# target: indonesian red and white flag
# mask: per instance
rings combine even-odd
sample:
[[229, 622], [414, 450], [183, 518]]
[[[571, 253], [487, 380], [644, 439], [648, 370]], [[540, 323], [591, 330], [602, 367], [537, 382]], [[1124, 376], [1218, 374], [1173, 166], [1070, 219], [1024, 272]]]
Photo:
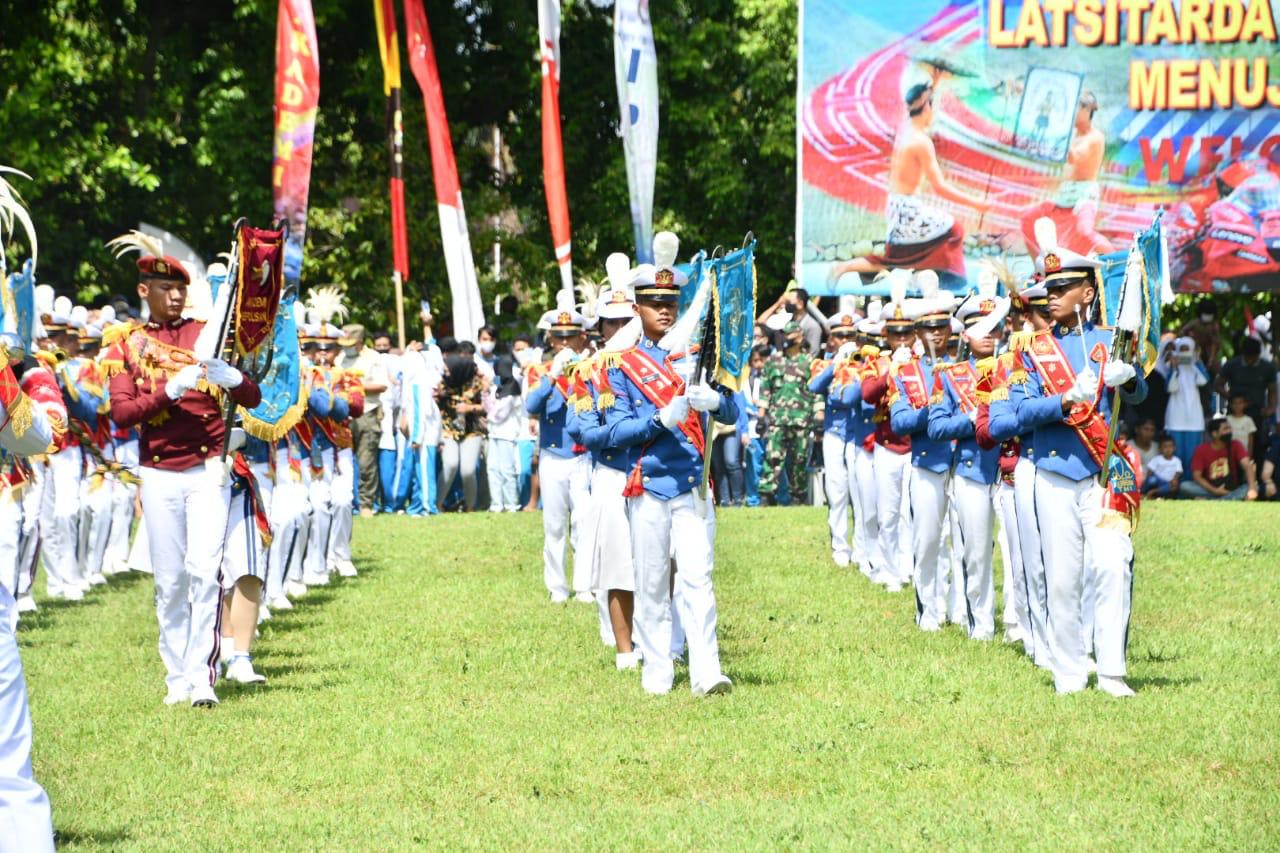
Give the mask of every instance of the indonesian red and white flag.
[[423, 94], [443, 247], [451, 294], [454, 337], [474, 341], [484, 318], [458, 175], [439, 75], [426, 14], [421, 0], [404, 0], [405, 21], [410, 66]]
[[542, 83], [541, 88], [543, 175], [550, 227], [563, 290], [573, 293], [570, 220], [566, 188], [559, 100], [560, 80], [560, 0], [539, 0], [538, 5]]

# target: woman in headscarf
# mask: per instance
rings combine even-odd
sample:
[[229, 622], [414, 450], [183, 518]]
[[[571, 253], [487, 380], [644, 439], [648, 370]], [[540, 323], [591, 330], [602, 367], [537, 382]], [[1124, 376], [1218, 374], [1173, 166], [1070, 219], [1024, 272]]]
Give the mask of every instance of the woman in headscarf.
[[455, 476], [461, 474], [465, 511], [475, 510], [477, 494], [477, 473], [480, 455], [488, 431], [483, 400], [487, 382], [479, 372], [473, 358], [460, 353], [452, 353], [445, 357], [445, 374], [441, 388], [439, 404], [442, 424], [441, 459], [442, 465], [441, 496], [447, 496], [452, 488]]

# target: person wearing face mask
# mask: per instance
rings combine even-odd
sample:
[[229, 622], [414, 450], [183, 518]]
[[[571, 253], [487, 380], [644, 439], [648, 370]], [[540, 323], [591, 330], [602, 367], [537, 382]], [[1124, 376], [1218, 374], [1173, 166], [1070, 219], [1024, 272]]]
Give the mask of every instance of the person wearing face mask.
[[[1035, 503], [1045, 567], [1048, 632], [1055, 686], [1059, 694], [1085, 690], [1091, 665], [1086, 651], [1090, 638], [1095, 652], [1099, 689], [1117, 698], [1134, 695], [1124, 680], [1134, 553], [1130, 532], [1132, 520], [1124, 511], [1125, 503], [1109, 473], [1100, 484], [1103, 463], [1117, 458], [1108, 446], [1113, 390], [1128, 402], [1139, 402], [1146, 393], [1145, 378], [1129, 363], [1111, 358], [1113, 331], [1092, 324], [1100, 294], [1100, 261], [1061, 248], [1049, 234], [1036, 265], [1043, 270], [1053, 328], [1033, 334], [1010, 381], [1009, 400], [1021, 429], [1033, 430], [1036, 455]], [[1092, 569], [1093, 621], [1092, 637], [1085, 636], [1085, 588], [1088, 571]]]
[[766, 363], [763, 371], [758, 408], [769, 417], [770, 426], [766, 439], [766, 459], [758, 488], [761, 495], [779, 503], [778, 494], [784, 476], [790, 493], [790, 504], [802, 506], [809, 504], [809, 478], [806, 468], [808, 443], [814, 417], [814, 402], [808, 391], [812, 358], [805, 348], [803, 331], [796, 321], [789, 321], [782, 329], [786, 339], [786, 350]]
[[477, 361], [487, 367], [492, 376], [497, 361], [499, 346], [499, 337], [496, 328], [490, 324], [486, 324], [478, 330], [476, 343], [477, 349]]
[[379, 483], [378, 454], [382, 433], [380, 404], [381, 394], [387, 390], [389, 382], [383, 356], [366, 344], [366, 330], [361, 324], [349, 324], [343, 328], [338, 344], [342, 348], [334, 365], [341, 370], [355, 374], [361, 379], [365, 406], [363, 413], [352, 421], [354, 452], [358, 474], [358, 495], [361, 515], [370, 518], [379, 502]]

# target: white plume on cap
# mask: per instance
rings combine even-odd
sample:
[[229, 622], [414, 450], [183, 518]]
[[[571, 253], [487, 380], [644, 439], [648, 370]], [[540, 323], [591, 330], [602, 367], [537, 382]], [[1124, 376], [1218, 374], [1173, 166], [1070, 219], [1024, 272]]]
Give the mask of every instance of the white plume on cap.
[[38, 284], [34, 289], [34, 295], [35, 309], [37, 314], [50, 314], [54, 311], [55, 297], [55, 290], [51, 285], [45, 284]]
[[981, 298], [993, 298], [998, 294], [999, 281], [999, 277], [996, 271], [985, 264], [980, 267], [978, 275], [977, 295]]
[[572, 312], [576, 310], [574, 295], [572, 291], [562, 289], [557, 291], [556, 300], [556, 312]]
[[630, 285], [630, 259], [625, 253], [615, 252], [607, 257], [605, 267], [611, 288], [615, 290], [624, 290]]
[[883, 309], [883, 303], [877, 299], [872, 299], [866, 306], [866, 319], [872, 322], [879, 322]]
[[160, 257], [165, 254], [163, 246], [155, 237], [138, 230], [131, 230], [114, 238], [106, 243], [106, 247], [114, 252], [115, 257], [119, 258], [131, 251], [137, 251], [140, 256], [150, 256]]
[[975, 322], [964, 331], [965, 336], [971, 340], [978, 340], [986, 337], [1004, 321], [1010, 307], [1011, 300], [1007, 297], [996, 299], [997, 307], [991, 312]]
[[652, 246], [655, 266], [661, 268], [674, 266], [679, 252], [679, 238], [671, 231], [662, 231], [654, 235]]
[[99, 310], [99, 323], [104, 327], [115, 322], [117, 318], [115, 310], [111, 305], [106, 305]]
[[1034, 222], [1033, 231], [1036, 241], [1045, 253], [1058, 248], [1058, 239], [1056, 226], [1052, 219], [1045, 217], [1041, 217]]
[[900, 306], [905, 302], [907, 293], [912, 276], [912, 271], [905, 269], [894, 269], [889, 273], [890, 285], [890, 300], [896, 305]]
[[74, 328], [80, 329], [86, 326], [88, 319], [88, 310], [85, 306], [77, 305], [72, 308], [69, 315], [68, 325]]
[[913, 278], [914, 282], [921, 292], [921, 297], [926, 300], [933, 300], [939, 295], [940, 285], [937, 273], [932, 270], [926, 269], [915, 272]]
[[304, 304], [299, 300], [295, 300], [292, 304], [292, 309], [295, 325], [301, 328], [306, 322], [306, 310]]
[[[0, 176], [0, 269], [4, 268], [3, 250], [14, 231], [14, 220], [21, 224], [30, 244], [33, 267], [38, 254], [37, 235], [23, 200], [19, 194], [4, 178]], [[16, 169], [0, 165], [0, 175], [11, 174], [30, 180], [30, 176]]]
[[71, 300], [65, 296], [58, 296], [53, 300], [52, 307], [52, 314], [60, 318], [65, 322], [69, 320], [73, 307]]
[[345, 320], [348, 314], [348, 307], [344, 304], [341, 290], [336, 286], [315, 287], [309, 291], [306, 300], [307, 314], [313, 324], [323, 324], [332, 323], [335, 317], [340, 320]]

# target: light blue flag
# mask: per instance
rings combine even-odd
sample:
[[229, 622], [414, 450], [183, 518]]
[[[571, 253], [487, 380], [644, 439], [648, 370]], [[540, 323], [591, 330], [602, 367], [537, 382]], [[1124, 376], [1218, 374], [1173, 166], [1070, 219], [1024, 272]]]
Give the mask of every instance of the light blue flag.
[[30, 258], [23, 264], [21, 272], [10, 273], [5, 284], [5, 292], [0, 300], [0, 330], [13, 334], [20, 338], [25, 349], [31, 353], [35, 353], [34, 332], [35, 319], [34, 276], [34, 262]]
[[715, 306], [717, 313], [718, 342], [716, 379], [736, 392], [749, 372], [749, 361], [754, 336], [755, 306], [754, 249], [757, 241], [752, 240], [749, 244], [714, 261], [716, 280]]

